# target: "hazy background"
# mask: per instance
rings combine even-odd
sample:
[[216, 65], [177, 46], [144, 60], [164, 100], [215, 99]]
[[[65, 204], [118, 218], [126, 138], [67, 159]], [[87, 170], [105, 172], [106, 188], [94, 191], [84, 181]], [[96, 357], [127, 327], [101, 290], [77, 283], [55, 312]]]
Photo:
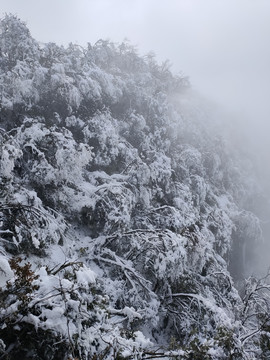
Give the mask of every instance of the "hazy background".
[[84, 45], [88, 42], [94, 43], [101, 38], [121, 42], [126, 38], [137, 47], [140, 54], [155, 51], [158, 61], [171, 60], [173, 72], [189, 76], [193, 87], [209, 99], [220, 104], [229, 114], [233, 114], [243, 134], [247, 132], [254, 142], [255, 149], [259, 152], [259, 159], [263, 165], [267, 178], [266, 182], [270, 182], [270, 166], [268, 159], [270, 150], [270, 0], [0, 0], [0, 13], [10, 12], [15, 14], [28, 24], [33, 37], [42, 42], [55, 42], [62, 45], [72, 42]]
[[154, 51], [160, 61], [168, 59], [173, 63], [173, 70], [188, 75], [194, 87], [209, 97], [233, 109], [256, 117], [259, 124], [268, 123], [270, 112], [270, 0], [265, 0], [0, 0], [1, 16], [6, 12], [15, 13], [28, 24], [32, 34], [37, 40], [44, 42], [51, 41], [64, 44], [75, 42], [83, 45], [89, 42], [94, 43], [101, 38], [119, 42], [127, 38], [143, 53]]
[[[171, 60], [173, 72], [189, 76], [193, 87], [211, 101], [220, 104], [223, 109], [220, 113], [235, 121], [236, 139], [243, 143], [248, 138], [253, 141], [253, 148], [248, 142], [245, 147], [251, 149], [256, 154], [259, 165], [257, 169], [261, 174], [268, 189], [266, 197], [270, 198], [270, 143], [269, 139], [270, 133], [270, 0], [0, 0], [0, 12], [2, 17], [5, 12], [15, 14], [27, 23], [33, 37], [41, 42], [54, 42], [65, 45], [72, 42], [84, 45], [88, 42], [94, 43], [101, 38], [121, 42], [126, 38], [137, 47], [140, 54], [155, 51], [158, 61]], [[269, 265], [270, 240], [262, 250], [264, 264]], [[270, 222], [264, 226], [266, 238], [270, 239]], [[270, 207], [264, 212], [267, 220], [270, 215]]]
[[[100, 39], [109, 39], [115, 42], [121, 42], [126, 38], [137, 47], [140, 54], [145, 54], [153, 50], [159, 62], [170, 59], [174, 73], [188, 75], [194, 88], [208, 99], [221, 105], [227, 113], [238, 125], [237, 129], [246, 141], [246, 147], [253, 146], [258, 155], [265, 182], [270, 184], [270, 165], [269, 161], [270, 147], [270, 0], [0, 0], [0, 15], [11, 12], [26, 22], [34, 38], [42, 42], [54, 42], [65, 45], [72, 42], [84, 45], [88, 42], [93, 43]], [[243, 136], [247, 133], [248, 137]]]
[[268, 157], [270, 150], [269, 134], [270, 130], [270, 0], [73, 0], [0, 0], [0, 11], [2, 16], [7, 12], [14, 13], [28, 24], [33, 37], [42, 42], [55, 42], [59, 44], [66, 44], [73, 42], [84, 45], [88, 42], [94, 43], [101, 38], [121, 42], [127, 37], [133, 45], [137, 45], [140, 55], [154, 50], [159, 61], [171, 60], [173, 72], [188, 75], [194, 88], [211, 100], [221, 104], [228, 113], [234, 113], [243, 133], [247, 131], [253, 141], [267, 173], [270, 168]]

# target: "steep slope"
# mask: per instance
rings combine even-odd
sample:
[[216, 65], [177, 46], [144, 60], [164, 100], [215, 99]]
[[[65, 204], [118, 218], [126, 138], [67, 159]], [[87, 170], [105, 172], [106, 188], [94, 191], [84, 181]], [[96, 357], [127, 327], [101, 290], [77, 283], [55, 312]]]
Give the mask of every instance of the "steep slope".
[[238, 264], [233, 271], [236, 280], [245, 273], [246, 248], [252, 249], [253, 244], [261, 238], [259, 218], [244, 206], [249, 198], [256, 195], [257, 189], [255, 178], [251, 176], [252, 164], [232, 149], [214, 128], [214, 120], [193, 100], [189, 100], [189, 86], [187, 78], [173, 77], [166, 64], [158, 65], [151, 55], [141, 58], [130, 45], [101, 41], [85, 49], [72, 44], [65, 48], [50, 43], [40, 46], [31, 36], [25, 25], [13, 15], [7, 15], [0, 24], [1, 148], [1, 248], [0, 267], [2, 271], [0, 350], [3, 359], [76, 359], [148, 359], [152, 358], [207, 359], [254, 359], [268, 353], [268, 319], [253, 314], [266, 315], [265, 297], [260, 297], [260, 282], [251, 278], [246, 287], [246, 296], [241, 299], [228, 269], [230, 259], [237, 258]]

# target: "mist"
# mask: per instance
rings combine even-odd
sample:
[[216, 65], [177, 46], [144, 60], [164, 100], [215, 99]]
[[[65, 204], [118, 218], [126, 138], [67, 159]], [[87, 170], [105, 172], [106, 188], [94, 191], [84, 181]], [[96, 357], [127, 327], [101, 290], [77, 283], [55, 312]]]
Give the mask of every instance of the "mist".
[[270, 81], [268, 36], [270, 5], [266, 2], [211, 0], [162, 1], [122, 0], [62, 0], [56, 1], [2, 0], [3, 17], [0, 21], [0, 282], [0, 354], [11, 359], [94, 358], [186, 358], [219, 360], [235, 357], [249, 360], [270, 358], [270, 268], [270, 226], [269, 103]]
[[268, 143], [266, 134], [269, 128], [270, 105], [268, 99], [270, 88], [270, 48], [269, 44], [270, 22], [270, 3], [265, 0], [255, 2], [251, 0], [224, 0], [220, 1], [210, 0], [173, 0], [169, 2], [149, 0], [145, 2], [141, 0], [128, 1], [124, 0], [116, 0], [112, 2], [107, 0], [81, 0], [77, 3], [73, 0], [41, 1], [1, 0], [2, 15], [6, 12], [15, 13], [27, 23], [33, 36], [41, 42], [54, 42], [65, 45], [72, 42], [84, 45], [88, 42], [94, 43], [101, 38], [121, 42], [126, 38], [138, 48], [139, 53], [143, 54], [153, 51], [160, 62], [169, 59], [174, 72], [189, 76], [193, 88], [209, 99], [219, 104], [227, 111], [233, 112], [238, 118], [242, 127], [259, 137], [257, 144]]
[[[253, 1], [249, 0], [170, 0], [170, 2], [150, 0], [146, 1], [142, 0], [79, 0], [60, 0], [56, 2], [52, 0], [1, 0], [1, 14], [12, 12], [26, 22], [33, 36], [41, 42], [54, 42], [65, 45], [71, 42], [84, 45], [88, 42], [94, 43], [101, 38], [121, 42], [126, 38], [137, 47], [139, 54], [145, 54], [153, 50], [159, 62], [169, 59], [174, 73], [188, 76], [195, 92], [218, 108], [225, 128], [230, 124], [230, 130], [238, 143], [253, 155], [257, 162], [257, 175], [265, 189], [266, 198], [270, 198], [270, 165], [268, 159], [270, 151], [269, 133], [270, 105], [269, 99], [270, 89], [270, 3], [266, 0]], [[265, 203], [257, 206], [267, 224], [269, 212]], [[267, 245], [269, 225], [266, 224], [264, 237]], [[269, 260], [264, 257], [263, 262], [265, 267]], [[266, 244], [262, 249], [264, 253]]]

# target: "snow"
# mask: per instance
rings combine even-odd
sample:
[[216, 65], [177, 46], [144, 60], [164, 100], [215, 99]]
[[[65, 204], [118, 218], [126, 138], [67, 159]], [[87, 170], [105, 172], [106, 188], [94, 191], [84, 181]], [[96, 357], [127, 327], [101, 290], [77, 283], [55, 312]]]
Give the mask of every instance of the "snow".
[[[14, 277], [14, 274], [10, 267], [9, 263], [6, 257], [2, 255], [0, 255], [0, 287], [1, 287], [5, 286], [6, 282], [10, 280]], [[0, 234], [1, 236], [1, 231]]]
[[[3, 111], [1, 130], [0, 253], [1, 319], [7, 332], [14, 330], [15, 323], [19, 342], [24, 341], [21, 323], [26, 323], [31, 338], [39, 347], [39, 329], [47, 332], [41, 343], [57, 354], [59, 341], [69, 354], [71, 346], [83, 358], [101, 357], [108, 360], [115, 357], [144, 358], [147, 352], [161, 351], [164, 357], [191, 357], [195, 345], [215, 360], [229, 357], [228, 350], [220, 341], [229, 341], [233, 349], [260, 355], [262, 319], [268, 312], [269, 299], [261, 289], [269, 285], [251, 280], [246, 281], [247, 305], [243, 302], [228, 270], [228, 259], [233, 250], [239, 260], [244, 248], [252, 253], [262, 236], [260, 218], [244, 208], [243, 203], [256, 199], [258, 188], [252, 187], [256, 181], [237, 157], [239, 153], [213, 131], [215, 121], [190, 98], [185, 102], [186, 79], [176, 79], [164, 65], [158, 65], [151, 56], [140, 58], [128, 44], [118, 45], [102, 40], [86, 49], [71, 44], [67, 49], [50, 43], [39, 48], [20, 21], [8, 16], [0, 21], [0, 46], [7, 49], [0, 64], [1, 107]], [[17, 345], [2, 331], [7, 347], [13, 352]], [[23, 261], [11, 269], [8, 259], [21, 255]], [[254, 337], [245, 337], [254, 330], [259, 330]], [[1, 31], [8, 24], [9, 32]]]
[[14, 168], [14, 163], [16, 159], [21, 157], [23, 155], [22, 154], [21, 150], [17, 148], [13, 145], [8, 143], [1, 147], [1, 158], [0, 167], [2, 176], [6, 177], [7, 178], [12, 178], [12, 171]]
[[76, 273], [76, 277], [78, 284], [87, 288], [89, 287], [89, 284], [94, 284], [96, 281], [96, 275], [91, 269], [87, 268], [85, 266], [74, 272]]

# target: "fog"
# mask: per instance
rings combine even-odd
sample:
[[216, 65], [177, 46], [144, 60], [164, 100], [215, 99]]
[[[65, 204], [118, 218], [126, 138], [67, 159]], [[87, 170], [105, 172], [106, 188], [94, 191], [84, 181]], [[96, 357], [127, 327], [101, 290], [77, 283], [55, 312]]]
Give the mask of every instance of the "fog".
[[268, 42], [270, 26], [270, 6], [269, 1], [265, 0], [254, 1], [250, 0], [174, 0], [166, 1], [142, 0], [60, 0], [56, 2], [51, 0], [1, 0], [2, 13], [7, 12], [15, 13], [28, 23], [33, 35], [41, 41], [54, 41], [58, 43], [67, 43], [71, 41], [83, 44], [89, 41], [94, 42], [101, 38], [109, 38], [115, 41], [122, 41], [125, 37], [138, 46], [141, 52], [155, 51], [160, 59], [170, 58], [176, 71], [182, 71], [191, 76], [194, 85], [208, 94], [217, 96], [221, 101], [225, 97], [235, 103], [235, 98], [229, 95], [229, 87], [235, 95], [239, 91], [245, 91], [245, 96], [250, 96], [251, 92], [247, 88], [251, 84], [258, 85], [261, 80], [264, 87], [268, 83], [261, 77], [265, 74], [269, 78], [270, 73], [269, 66], [270, 51]]
[[268, 158], [270, 151], [269, 133], [270, 123], [270, 0], [118, 0], [1, 0], [1, 11], [3, 16], [5, 12], [14, 13], [27, 23], [33, 36], [41, 42], [55, 42], [62, 45], [72, 42], [84, 45], [88, 42], [94, 43], [101, 38], [119, 42], [126, 38], [137, 47], [141, 55], [153, 50], [159, 61], [171, 60], [173, 72], [189, 76], [193, 88], [210, 101], [219, 105], [235, 123], [235, 131], [240, 142], [247, 142], [246, 148], [255, 153], [258, 160], [258, 172], [270, 194], [270, 166]]
[[65, 44], [72, 42], [84, 45], [88, 42], [94, 43], [101, 38], [119, 42], [126, 38], [137, 47], [141, 55], [153, 50], [159, 61], [170, 59], [173, 72], [188, 75], [194, 88], [211, 100], [217, 102], [227, 110], [236, 114], [244, 130], [249, 130], [262, 150], [268, 151], [268, 136], [270, 112], [269, 96], [270, 92], [270, 2], [266, 0], [172, 0], [167, 1], [143, 0], [45, 0], [1, 0], [2, 15], [6, 12], [14, 13], [27, 23], [33, 36], [41, 42], [53, 42]]

